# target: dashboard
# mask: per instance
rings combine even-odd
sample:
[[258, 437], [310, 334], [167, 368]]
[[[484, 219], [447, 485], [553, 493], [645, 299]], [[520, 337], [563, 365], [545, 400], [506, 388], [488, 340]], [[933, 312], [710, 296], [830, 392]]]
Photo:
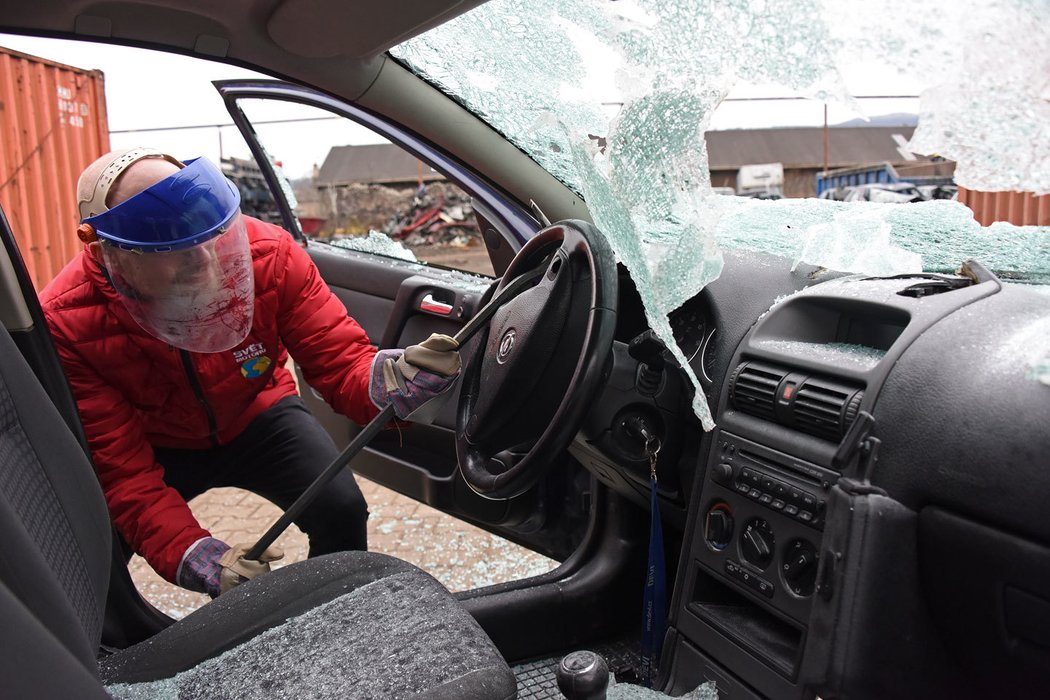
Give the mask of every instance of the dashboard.
[[648, 468], [627, 423], [643, 420], [664, 441], [658, 472], [663, 520], [683, 527], [672, 605], [673, 692], [683, 692], [712, 677], [741, 697], [801, 698], [813, 687], [832, 698], [838, 686], [898, 697], [903, 682], [920, 694], [974, 696], [978, 688], [1011, 688], [1021, 696], [1050, 682], [1050, 632], [1027, 621], [1050, 612], [1050, 597], [1042, 577], [1050, 564], [1050, 526], [1038, 502], [1050, 493], [1050, 388], [1029, 376], [1019, 339], [1050, 314], [1050, 297], [1022, 285], [1005, 284], [975, 263], [956, 276], [917, 275], [878, 279], [798, 268], [772, 257], [727, 254], [724, 275], [669, 316], [676, 342], [700, 379], [717, 425], [705, 434], [689, 408], [691, 392], [669, 358], [655, 350], [631, 299], [623, 299], [610, 382], [571, 450], [599, 481], [642, 504], [648, 496]]

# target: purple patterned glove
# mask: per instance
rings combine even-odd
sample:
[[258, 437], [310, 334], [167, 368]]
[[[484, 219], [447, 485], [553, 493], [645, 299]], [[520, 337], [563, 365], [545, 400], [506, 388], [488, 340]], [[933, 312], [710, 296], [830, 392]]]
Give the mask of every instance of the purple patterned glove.
[[270, 571], [270, 562], [283, 558], [283, 553], [279, 548], [272, 546], [267, 548], [257, 560], [248, 560], [243, 557], [253, 546], [248, 544], [236, 545], [232, 547], [213, 537], [206, 537], [195, 542], [185, 553], [178, 569], [176, 580], [179, 585], [190, 590], [207, 593], [214, 598], [240, 584]]
[[223, 569], [218, 560], [230, 549], [229, 545], [213, 537], [207, 537], [199, 540], [189, 547], [181, 560], [177, 573], [176, 580], [177, 584], [189, 590], [207, 593], [213, 598], [217, 597], [220, 593], [220, 575]]
[[447, 335], [433, 334], [426, 340], [403, 350], [397, 349], [380, 351], [373, 360], [369, 390], [372, 401], [381, 408], [391, 403], [398, 418], [403, 419], [431, 399], [449, 389], [455, 382], [461, 367], [457, 341]]

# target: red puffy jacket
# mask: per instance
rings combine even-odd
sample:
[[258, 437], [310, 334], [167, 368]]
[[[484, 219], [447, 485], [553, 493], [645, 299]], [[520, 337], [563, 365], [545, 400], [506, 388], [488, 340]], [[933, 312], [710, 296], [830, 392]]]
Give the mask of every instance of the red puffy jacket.
[[[185, 501], [163, 481], [163, 468], [155, 460], [152, 446], [199, 449], [230, 442], [261, 412], [298, 390], [285, 364], [290, 350], [309, 381], [337, 411], [362, 424], [378, 413], [368, 394], [370, 367], [375, 351], [367, 336], [325, 284], [306, 252], [282, 229], [245, 216], [253, 262], [256, 294], [252, 332], [233, 350], [204, 354], [182, 352], [147, 333], [132, 319], [93, 257], [85, 250], [72, 260], [41, 293], [41, 302], [76, 401], [113, 523], [125, 539], [164, 578], [173, 582], [183, 553], [194, 541], [209, 534], [196, 521]], [[190, 379], [191, 371], [200, 387], [199, 398]]]

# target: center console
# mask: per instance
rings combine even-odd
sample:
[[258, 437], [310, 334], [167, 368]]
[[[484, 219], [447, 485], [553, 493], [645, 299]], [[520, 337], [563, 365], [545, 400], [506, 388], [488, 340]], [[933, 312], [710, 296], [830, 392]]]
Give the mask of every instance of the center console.
[[696, 479], [671, 614], [673, 648], [663, 654], [664, 665], [670, 660], [670, 693], [677, 694], [712, 679], [731, 697], [811, 698], [814, 694], [800, 680], [814, 606], [821, 596], [822, 559], [829, 527], [828, 508], [834, 486], [843, 478], [860, 479], [864, 468], [856, 444], [862, 423], [865, 433], [873, 427], [876, 399], [896, 359], [920, 333], [945, 315], [985, 292], [972, 289], [948, 294], [927, 293], [929, 285], [921, 279], [853, 278], [835, 280], [813, 287], [778, 304], [755, 325], [736, 350], [728, 378], [720, 394], [714, 432], [700, 479]]

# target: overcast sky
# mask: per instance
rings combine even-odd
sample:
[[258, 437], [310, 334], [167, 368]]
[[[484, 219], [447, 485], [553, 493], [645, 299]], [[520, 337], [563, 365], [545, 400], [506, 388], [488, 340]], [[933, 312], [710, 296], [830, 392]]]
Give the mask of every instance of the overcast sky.
[[[98, 69], [104, 72], [111, 143], [114, 148], [150, 145], [186, 159], [201, 154], [217, 161], [220, 156], [249, 157], [248, 150], [235, 127], [126, 132], [158, 128], [227, 124], [232, 122], [210, 81], [221, 79], [259, 77], [258, 73], [220, 63], [126, 47], [0, 34], [0, 46], [85, 69]], [[292, 178], [308, 175], [314, 164], [320, 165], [331, 145], [382, 142], [367, 130], [338, 121], [256, 126], [264, 143]], [[739, 88], [729, 97], [749, 99], [725, 102], [714, 116], [713, 129], [806, 125], [820, 125], [823, 121], [823, 104], [811, 100], [754, 102], [754, 98], [786, 96], [792, 94], [767, 85]], [[867, 115], [918, 111], [918, 99], [901, 100], [863, 100]], [[316, 117], [321, 115], [290, 106], [265, 109], [258, 107], [246, 111], [252, 119], [280, 119], [304, 116]], [[863, 81], [849, 83], [856, 95], [888, 94], [883, 81], [877, 80], [867, 67]], [[843, 108], [829, 107], [829, 122], [833, 124], [860, 116]]]

